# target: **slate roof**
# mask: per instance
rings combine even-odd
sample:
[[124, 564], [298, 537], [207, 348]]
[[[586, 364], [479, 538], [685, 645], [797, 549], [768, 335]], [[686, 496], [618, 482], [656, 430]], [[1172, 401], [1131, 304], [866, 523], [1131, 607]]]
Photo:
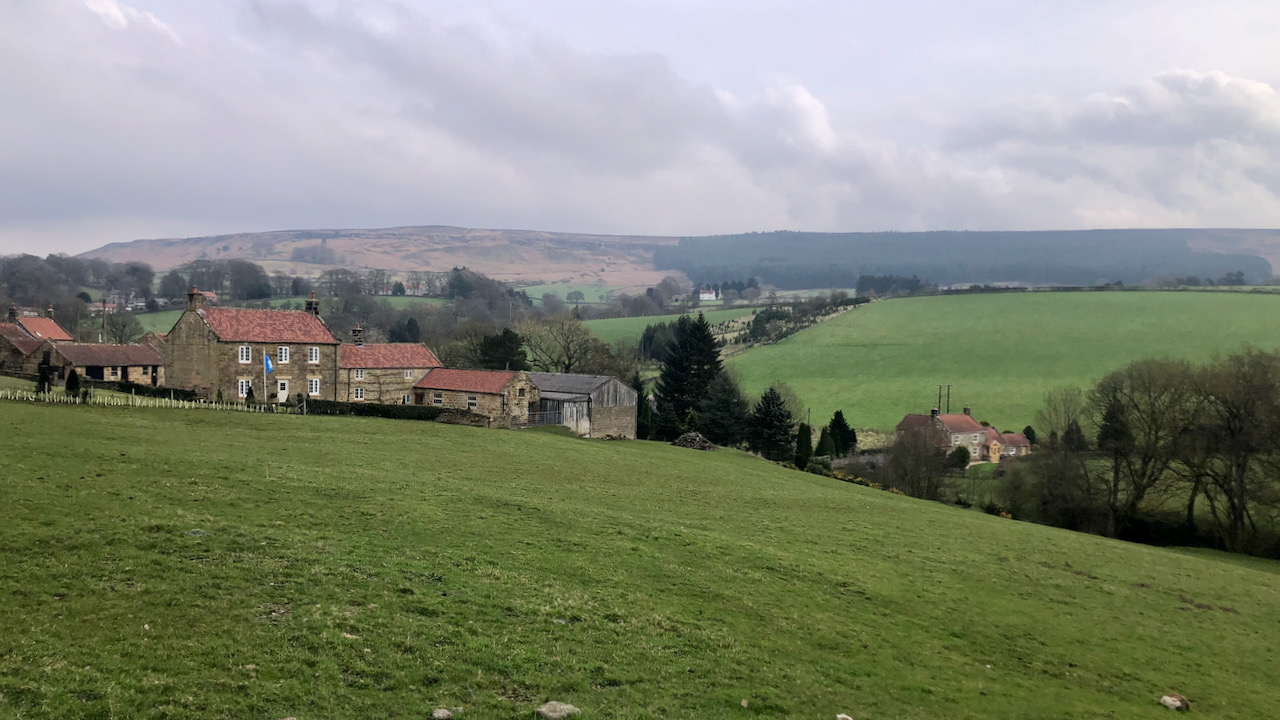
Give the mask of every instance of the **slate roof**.
[[395, 369], [439, 368], [443, 366], [433, 353], [422, 343], [382, 343], [359, 345], [344, 342], [339, 349], [339, 364], [340, 368]]
[[613, 379], [609, 376], [536, 372], [529, 372], [528, 376], [533, 383], [542, 393], [553, 393], [571, 395], [590, 395], [597, 388]]
[[20, 317], [17, 322], [30, 336], [42, 340], [69, 341], [73, 338], [51, 318], [43, 317]]
[[226, 308], [206, 308], [197, 311], [220, 341], [326, 345], [338, 345], [338, 341], [318, 317], [306, 312], [256, 309]]
[[969, 415], [965, 414], [956, 414], [940, 414], [938, 418], [949, 432], [954, 434], [961, 433], [983, 433], [986, 429]]
[[29, 355], [33, 352], [42, 344], [41, 340], [32, 337], [15, 324], [11, 323], [0, 323], [0, 335], [7, 339], [24, 356]]
[[69, 363], [76, 366], [125, 366], [164, 365], [164, 358], [157, 350], [147, 345], [129, 344], [120, 345], [107, 344], [62, 343], [55, 346], [55, 351]]
[[419, 389], [462, 391], [483, 394], [500, 394], [508, 383], [517, 377], [517, 373], [508, 371], [468, 370], [438, 368], [432, 370], [414, 386]]

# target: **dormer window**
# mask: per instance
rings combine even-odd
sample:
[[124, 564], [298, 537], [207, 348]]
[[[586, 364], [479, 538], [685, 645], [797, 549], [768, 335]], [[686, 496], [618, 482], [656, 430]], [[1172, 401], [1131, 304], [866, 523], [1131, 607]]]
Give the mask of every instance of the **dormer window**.
[[251, 346], [247, 345], [243, 345], [239, 347], [239, 362], [246, 365], [252, 361], [252, 353]]

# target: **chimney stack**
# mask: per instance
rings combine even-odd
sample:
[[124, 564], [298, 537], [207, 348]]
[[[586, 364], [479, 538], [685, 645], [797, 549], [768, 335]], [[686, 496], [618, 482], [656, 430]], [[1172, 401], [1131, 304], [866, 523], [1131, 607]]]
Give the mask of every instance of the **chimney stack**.
[[16, 323], [18, 318], [18, 312], [16, 304], [11, 304], [11, 305], [8, 311], [8, 323]]
[[318, 318], [320, 315], [320, 305], [316, 297], [314, 292], [312, 292], [309, 299], [305, 302], [305, 311], [310, 314]]
[[54, 308], [51, 304], [47, 307], [46, 314], [49, 319], [54, 319]]
[[204, 297], [200, 292], [196, 286], [192, 286], [191, 290], [187, 294], [187, 311], [198, 311], [202, 309]]
[[971, 409], [969, 405], [965, 405], [963, 408], [963, 414], [967, 416], [971, 415]]
[[354, 343], [358, 347], [363, 345], [363, 330], [358, 323], [352, 330], [352, 335]]
[[939, 415], [939, 409], [935, 407], [931, 409], [931, 416], [934, 417], [938, 417]]

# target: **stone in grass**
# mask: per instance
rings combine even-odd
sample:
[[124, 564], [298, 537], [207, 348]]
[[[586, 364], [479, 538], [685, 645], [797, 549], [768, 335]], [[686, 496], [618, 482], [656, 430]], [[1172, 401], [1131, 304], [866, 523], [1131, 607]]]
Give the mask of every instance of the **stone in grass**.
[[849, 716], [845, 714], [841, 713], [842, 714], [837, 714], [836, 719], [837, 720], [851, 720], [853, 719]]
[[555, 701], [551, 701], [539, 707], [536, 711], [537, 716], [543, 720], [562, 720], [568, 716], [577, 714], [581, 711], [572, 705]]
[[450, 710], [443, 708], [438, 708], [433, 711], [431, 716], [432, 720], [452, 720], [453, 714]]
[[1170, 693], [1165, 695], [1160, 699], [1160, 703], [1166, 707], [1178, 711], [1190, 711], [1190, 701], [1185, 697], [1176, 693]]
[[183, 535], [191, 537], [203, 537], [209, 535], [206, 531], [197, 528], [184, 532]]

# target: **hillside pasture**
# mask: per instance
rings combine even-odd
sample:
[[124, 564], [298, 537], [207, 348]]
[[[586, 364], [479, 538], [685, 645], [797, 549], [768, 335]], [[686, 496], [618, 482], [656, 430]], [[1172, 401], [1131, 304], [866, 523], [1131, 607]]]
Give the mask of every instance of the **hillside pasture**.
[[3, 404], [0, 419], [8, 450], [0, 532], [0, 717], [423, 718], [435, 707], [462, 707], [466, 718], [526, 718], [546, 699], [571, 702], [588, 718], [854, 717], [889, 718], [1165, 717], [1159, 695], [1179, 691], [1207, 718], [1276, 718], [1280, 631], [1274, 619], [1280, 581], [1276, 563], [1140, 546], [992, 517], [780, 468], [732, 450], [705, 453], [653, 443], [585, 441], [546, 433], [483, 430], [409, 421]]
[[[671, 323], [680, 318], [678, 314], [666, 315], [590, 320], [583, 323], [605, 342], [612, 343], [619, 340], [632, 341], [638, 340], [647, 326], [663, 322]], [[740, 308], [716, 309], [702, 310], [708, 322], [712, 325], [752, 315], [752, 308], [742, 307]], [[695, 317], [699, 311], [695, 309], [688, 314]]]
[[892, 299], [858, 308], [773, 345], [754, 348], [731, 358], [728, 363], [739, 371], [748, 392], [757, 396], [773, 381], [786, 381], [810, 407], [814, 419], [824, 421], [840, 408], [855, 426], [891, 429], [907, 412], [927, 413], [937, 402], [939, 384], [951, 384], [951, 410], [970, 404], [976, 417], [1006, 429], [1018, 430], [1032, 422], [1046, 390], [1064, 385], [1087, 386], [1108, 372], [1143, 358], [1176, 358], [1201, 361], [1251, 345], [1267, 349], [1280, 347], [1280, 297], [1268, 294], [1188, 292], [1029, 292]]

